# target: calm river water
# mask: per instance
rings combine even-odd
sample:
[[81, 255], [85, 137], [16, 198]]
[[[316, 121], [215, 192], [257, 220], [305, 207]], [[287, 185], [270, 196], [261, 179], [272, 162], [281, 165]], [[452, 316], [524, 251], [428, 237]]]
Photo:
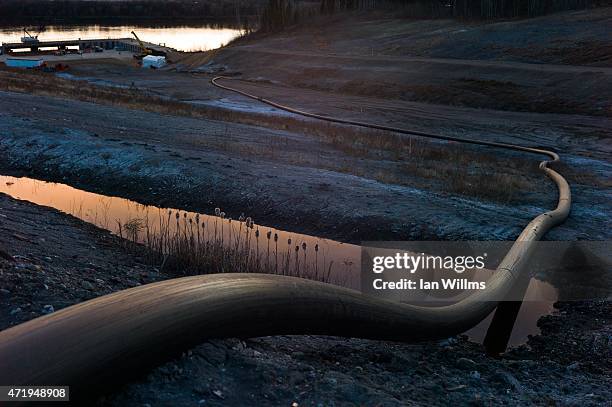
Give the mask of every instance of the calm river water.
[[[240, 35], [242, 31], [232, 28], [226, 28], [210, 25], [167, 27], [119, 26], [92, 25], [85, 25], [81, 26], [47, 26], [40, 34], [36, 29], [28, 30], [31, 35], [38, 35], [39, 41], [86, 39], [133, 38], [131, 32], [134, 31], [142, 41], [163, 45], [182, 51], [204, 51], [221, 47]], [[13, 27], [9, 28], [0, 28], [0, 42], [20, 42], [24, 35], [23, 27]]]

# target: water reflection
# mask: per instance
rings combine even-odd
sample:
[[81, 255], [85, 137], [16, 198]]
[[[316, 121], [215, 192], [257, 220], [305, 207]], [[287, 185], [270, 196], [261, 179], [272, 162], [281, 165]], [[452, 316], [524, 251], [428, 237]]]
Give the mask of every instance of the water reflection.
[[[7, 176], [0, 176], [0, 191], [15, 198], [54, 208], [118, 234], [141, 241], [146, 239], [144, 228], [139, 228], [136, 236], [130, 236], [126, 226], [135, 220], [148, 226], [149, 233], [182, 233], [183, 227], [186, 232], [197, 219], [198, 225], [207, 225], [203, 228], [202, 239], [217, 239], [222, 233], [225, 244], [234, 244], [237, 234], [251, 233], [248, 238], [254, 248], [256, 244], [263, 263], [274, 261], [270, 254], [272, 244], [272, 253], [276, 252], [291, 259], [303, 267], [307, 264], [320, 270], [332, 270], [329, 280], [334, 283], [358, 289], [360, 282], [359, 270], [361, 250], [360, 246], [348, 244], [326, 239], [256, 225], [248, 232], [245, 221], [232, 220], [190, 212], [144, 205], [122, 198], [106, 196], [76, 189], [64, 184], [50, 183], [28, 178], [19, 178]], [[510, 339], [509, 345], [514, 346], [525, 343], [529, 335], [538, 334], [537, 319], [553, 311], [553, 301], [541, 301], [542, 298], [556, 298], [557, 294], [556, 289], [548, 283], [532, 278]], [[492, 317], [491, 315], [466, 333], [471, 340], [482, 342]], [[260, 245], [254, 239], [254, 230], [259, 230]], [[278, 236], [278, 247], [269, 237]], [[301, 249], [305, 242], [309, 250]], [[318, 251], [312, 250], [316, 246]], [[298, 255], [291, 252], [295, 250]]]
[[[360, 246], [284, 231], [255, 224], [247, 228], [247, 218], [234, 220], [173, 209], [148, 206], [126, 199], [101, 195], [76, 189], [64, 184], [49, 183], [33, 179], [2, 176], [0, 180], [0, 191], [19, 199], [54, 208], [127, 238], [141, 242], [150, 242], [162, 236], [164, 248], [177, 244], [176, 236], [181, 239], [180, 244], [190, 239], [206, 242], [222, 242], [225, 247], [243, 253], [247, 243], [250, 252], [257, 251], [254, 255], [263, 266], [267, 264], [287, 275], [297, 267], [306, 277], [316, 272], [320, 277], [325, 271], [325, 280], [358, 289], [359, 285], [359, 275], [356, 267], [359, 263]], [[170, 247], [176, 252], [182, 248]], [[156, 248], [159, 240], [153, 242]], [[308, 268], [309, 274], [303, 271]]]
[[[38, 39], [42, 41], [83, 39], [132, 38], [131, 31], [135, 31], [142, 40], [150, 43], [164, 45], [182, 51], [190, 52], [210, 50], [218, 48], [228, 43], [240, 35], [241, 31], [237, 29], [210, 25], [202, 26], [156, 27], [88, 25], [84, 26], [47, 26], [44, 31], [39, 34]], [[0, 28], [0, 42], [20, 42], [23, 35], [23, 27]]]

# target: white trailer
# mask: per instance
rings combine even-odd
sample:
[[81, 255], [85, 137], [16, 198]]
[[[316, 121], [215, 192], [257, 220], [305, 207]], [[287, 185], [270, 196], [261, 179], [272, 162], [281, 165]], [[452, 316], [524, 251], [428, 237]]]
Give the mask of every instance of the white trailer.
[[166, 65], [166, 58], [163, 56], [159, 56], [147, 55], [149, 56], [145, 56], [142, 60], [142, 67], [145, 68], [150, 68], [155, 69], [160, 68]]

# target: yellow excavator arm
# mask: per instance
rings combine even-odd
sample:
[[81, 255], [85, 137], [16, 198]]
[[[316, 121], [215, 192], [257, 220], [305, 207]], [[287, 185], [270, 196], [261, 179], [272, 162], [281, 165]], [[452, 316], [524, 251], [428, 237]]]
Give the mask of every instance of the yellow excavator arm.
[[138, 43], [141, 49], [141, 52], [143, 56], [149, 55], [152, 53], [150, 49], [147, 48], [134, 31], [133, 31], [130, 33], [134, 36]]

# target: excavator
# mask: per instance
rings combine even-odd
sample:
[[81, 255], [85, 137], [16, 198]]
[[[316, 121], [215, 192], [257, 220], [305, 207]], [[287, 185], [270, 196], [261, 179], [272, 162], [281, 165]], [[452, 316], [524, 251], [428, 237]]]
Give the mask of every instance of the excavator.
[[39, 41], [38, 37], [40, 33], [40, 29], [38, 34], [34, 36], [29, 33], [26, 28], [23, 28], [23, 37], [21, 37], [21, 41], [22, 43], [31, 45], [32, 44], [37, 44]]
[[134, 31], [130, 32], [134, 37], [140, 46], [141, 52], [139, 55], [134, 55], [134, 58], [141, 60], [145, 57], [149, 55], [158, 56], [162, 56], [166, 57], [167, 56], [165, 52], [146, 47], [145, 45], [140, 39]]

